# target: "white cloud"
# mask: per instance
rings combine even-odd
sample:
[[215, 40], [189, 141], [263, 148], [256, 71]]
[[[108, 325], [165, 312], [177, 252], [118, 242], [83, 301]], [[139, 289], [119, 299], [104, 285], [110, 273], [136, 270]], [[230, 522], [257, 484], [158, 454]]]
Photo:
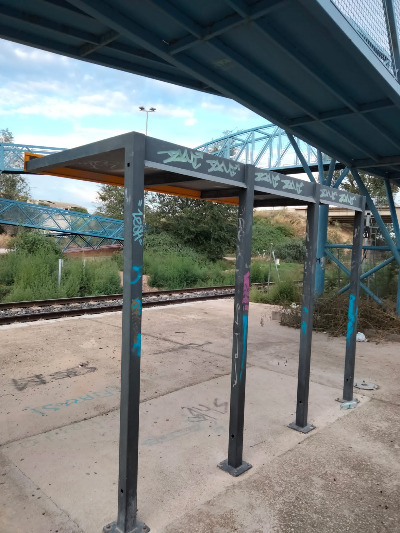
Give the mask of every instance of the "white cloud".
[[187, 126], [192, 126], [196, 124], [197, 123], [197, 119], [193, 117], [191, 118], [189, 118], [185, 120], [184, 124]]
[[38, 115], [53, 119], [74, 118], [80, 118], [92, 115], [103, 116], [109, 116], [114, 113], [126, 113], [129, 109], [127, 97], [119, 91], [105, 91], [102, 93], [87, 94], [76, 97], [72, 95], [60, 96], [62, 97], [44, 95], [40, 93], [41, 88], [31, 84], [25, 90], [16, 92], [14, 87], [0, 89], [0, 114], [7, 115], [21, 114], [24, 115]]
[[54, 134], [26, 134], [20, 135], [15, 138], [15, 142], [18, 144], [23, 144], [64, 148], [72, 148], [109, 138], [126, 133], [128, 131], [121, 129], [86, 128], [77, 126], [74, 131], [67, 134], [56, 135]]
[[222, 104], [218, 104], [213, 102], [208, 101], [204, 101], [201, 103], [201, 107], [204, 109], [206, 109], [214, 111], [224, 111], [226, 108], [226, 106]]
[[[41, 50], [20, 45], [14, 44], [11, 49], [16, 58], [23, 61], [28, 62], [43, 62], [52, 63], [56, 61], [60, 61], [60, 56], [52, 53]], [[62, 55], [62, 57], [68, 61], [70, 59]]]

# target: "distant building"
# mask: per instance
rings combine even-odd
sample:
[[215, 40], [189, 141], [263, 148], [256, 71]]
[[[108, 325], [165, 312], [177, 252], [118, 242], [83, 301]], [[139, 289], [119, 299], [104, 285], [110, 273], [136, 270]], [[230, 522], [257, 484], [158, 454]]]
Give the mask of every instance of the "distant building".
[[45, 200], [41, 200], [29, 199], [28, 202], [33, 204], [40, 205], [57, 208], [62, 209], [75, 211], [87, 213], [88, 212], [86, 208], [82, 206], [75, 204]]

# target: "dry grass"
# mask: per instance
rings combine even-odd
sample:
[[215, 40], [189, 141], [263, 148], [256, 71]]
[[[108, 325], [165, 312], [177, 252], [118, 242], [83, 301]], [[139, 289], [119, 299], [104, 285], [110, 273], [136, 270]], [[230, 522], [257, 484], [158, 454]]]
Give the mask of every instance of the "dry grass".
[[306, 220], [305, 216], [302, 212], [298, 212], [287, 208], [272, 210], [259, 210], [255, 211], [255, 216], [261, 218], [268, 218], [271, 223], [275, 225], [282, 225], [289, 226], [293, 229], [294, 236], [299, 237], [304, 237], [305, 233], [306, 225]]
[[[281, 208], [283, 209], [269, 210], [255, 210], [255, 217], [268, 218], [272, 224], [281, 225], [286, 225], [291, 227], [295, 237], [304, 237], [306, 229], [306, 210], [296, 210], [288, 208]], [[340, 244], [348, 243], [352, 243], [352, 227], [344, 224], [344, 225], [335, 222], [328, 225], [328, 239], [332, 242]]]
[[[376, 340], [382, 340], [391, 334], [399, 335], [400, 331], [400, 317], [396, 316], [393, 302], [388, 302], [383, 308], [371, 300], [361, 299], [359, 307], [359, 314], [357, 330], [366, 334], [368, 338]], [[333, 336], [342, 336], [346, 334], [347, 327], [348, 305], [348, 296], [343, 295], [330, 298], [324, 298], [317, 301], [315, 306], [313, 331], [325, 332]], [[281, 319], [281, 324], [286, 326], [300, 328], [300, 323], [301, 307], [293, 308], [284, 308]]]
[[1, 234], [0, 235], [0, 248], [7, 248], [9, 242], [12, 237], [12, 236], [5, 233]]

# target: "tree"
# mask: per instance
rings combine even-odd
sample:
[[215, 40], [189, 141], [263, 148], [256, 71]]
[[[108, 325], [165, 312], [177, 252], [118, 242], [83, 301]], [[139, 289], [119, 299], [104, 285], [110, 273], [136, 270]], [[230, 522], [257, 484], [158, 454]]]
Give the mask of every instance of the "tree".
[[96, 214], [103, 216], [122, 220], [124, 217], [124, 187], [115, 186], [111, 185], [102, 185], [98, 193], [98, 198], [100, 202], [101, 206], [97, 209]]
[[206, 255], [209, 260], [216, 260], [221, 258], [225, 252], [234, 250], [237, 227], [237, 207], [228, 205], [187, 198], [159, 194], [155, 196], [151, 196], [146, 207], [146, 224], [149, 228], [162, 230], [174, 235], [184, 244]]
[[88, 210], [84, 207], [76, 206], [74, 206], [69, 209], [71, 211], [87, 214], [88, 214]]
[[[388, 202], [384, 179], [371, 175], [365, 172], [359, 171], [360, 176], [364, 184], [375, 204], [378, 207], [382, 205], [387, 205]], [[359, 188], [350, 171], [341, 186], [345, 190], [353, 193], [360, 194]], [[400, 188], [391, 183], [392, 194], [398, 193], [399, 189]]]
[[[216, 141], [209, 145], [208, 149], [208, 153], [213, 153], [218, 152], [224, 148], [224, 145], [223, 141]], [[230, 147], [229, 152], [229, 156], [232, 160], [238, 152], [238, 148], [234, 148]], [[222, 132], [222, 136], [226, 137], [233, 133], [235, 131], [233, 130], [226, 130]], [[225, 154], [221, 154], [221, 157], [225, 157]]]
[[[30, 195], [30, 188], [25, 178], [18, 174], [0, 174], [0, 197], [12, 200], [27, 201]], [[0, 129], [0, 142], [5, 143], [12, 143], [14, 139], [12, 133], [7, 129]]]

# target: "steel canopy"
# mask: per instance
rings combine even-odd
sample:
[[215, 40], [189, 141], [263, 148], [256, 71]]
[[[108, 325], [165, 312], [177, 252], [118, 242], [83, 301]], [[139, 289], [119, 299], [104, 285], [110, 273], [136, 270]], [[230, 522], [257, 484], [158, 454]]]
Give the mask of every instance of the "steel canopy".
[[258, 1], [228, 0], [204, 0], [200, 3], [181, 0], [112, 0], [29, 0], [0, 0], [0, 36], [6, 39], [87, 61], [232, 98], [347, 165], [372, 172], [400, 183], [400, 95], [399, 84], [333, 3], [329, 0], [264, 0]]

